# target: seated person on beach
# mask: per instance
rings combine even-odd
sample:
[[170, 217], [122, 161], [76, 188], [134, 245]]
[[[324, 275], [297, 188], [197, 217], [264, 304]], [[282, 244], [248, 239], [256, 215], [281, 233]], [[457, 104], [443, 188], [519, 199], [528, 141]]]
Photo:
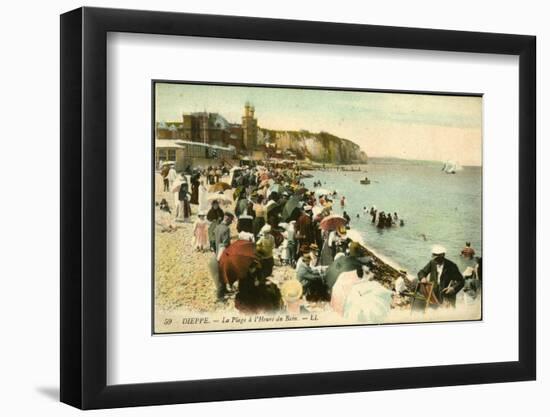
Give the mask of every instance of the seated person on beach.
[[432, 257], [428, 264], [418, 272], [418, 279], [421, 284], [430, 283], [433, 285], [433, 293], [441, 305], [454, 307], [456, 304], [456, 294], [461, 290], [464, 285], [464, 279], [455, 263], [445, 258], [445, 248], [440, 245], [435, 245], [432, 249]]
[[311, 260], [311, 255], [307, 253], [302, 256], [301, 261], [302, 261], [297, 267], [296, 272], [296, 276], [299, 282], [302, 284], [306, 300], [311, 301], [328, 301], [329, 299], [328, 292], [321, 273], [310, 266]]
[[161, 228], [161, 232], [171, 232], [177, 230], [177, 226], [172, 220], [171, 215], [171, 211], [166, 199], [162, 199], [159, 206], [160, 211], [156, 217], [156, 222]]

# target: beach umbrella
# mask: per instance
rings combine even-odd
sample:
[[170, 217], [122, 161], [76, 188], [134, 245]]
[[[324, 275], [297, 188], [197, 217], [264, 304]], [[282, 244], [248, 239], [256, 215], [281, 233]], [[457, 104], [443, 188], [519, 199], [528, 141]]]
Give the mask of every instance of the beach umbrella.
[[357, 283], [361, 282], [358, 276], [356, 271], [349, 271], [341, 273], [337, 281], [332, 288], [331, 295], [331, 299], [330, 303], [333, 310], [343, 316], [346, 299], [352, 288]]
[[233, 201], [232, 199], [224, 194], [220, 193], [215, 193], [217, 194], [209, 194], [207, 197], [207, 201], [210, 203], [214, 202], [212, 201], [216, 201], [221, 205], [227, 205], [232, 203]]
[[363, 263], [359, 261], [359, 259], [353, 256], [341, 256], [332, 263], [327, 269], [325, 277], [325, 281], [328, 287], [332, 288], [337, 280], [341, 273], [355, 270], [359, 267], [363, 265]]
[[359, 283], [353, 285], [346, 299], [344, 310], [344, 318], [359, 322], [370, 324], [379, 324], [383, 322], [391, 311], [392, 292], [376, 281], [362, 279]]
[[230, 244], [227, 248], [225, 248], [219, 259], [219, 273], [222, 281], [230, 285], [237, 281], [246, 278], [250, 265], [257, 259], [255, 247], [255, 243], [245, 240], [236, 240]]
[[315, 195], [319, 196], [324, 195], [332, 195], [332, 192], [326, 189], [320, 188], [315, 190]]
[[175, 180], [172, 186], [171, 191], [172, 192], [179, 192], [181, 185], [186, 184], [188, 183], [185, 181], [181, 181], [180, 179], [176, 179], [178, 180]]
[[224, 182], [219, 182], [210, 186], [209, 191], [211, 192], [215, 192], [224, 191], [230, 189], [231, 187], [230, 185]]
[[282, 211], [282, 217], [283, 221], [287, 221], [294, 220], [290, 218], [292, 214], [295, 209], [301, 206], [301, 201], [299, 196], [294, 195], [289, 198], [289, 199], [286, 203]]
[[357, 242], [362, 245], [364, 246], [364, 242], [363, 238], [359, 232], [358, 231], [354, 229], [351, 229], [347, 231], [347, 237], [353, 241]]
[[326, 231], [331, 230], [336, 230], [343, 226], [345, 227], [346, 223], [346, 219], [339, 215], [333, 214], [325, 217], [324, 217], [320, 223], [320, 227], [321, 229]]
[[324, 209], [324, 208], [318, 205], [314, 206], [313, 205], [312, 210], [313, 216], [315, 217], [322, 213]]

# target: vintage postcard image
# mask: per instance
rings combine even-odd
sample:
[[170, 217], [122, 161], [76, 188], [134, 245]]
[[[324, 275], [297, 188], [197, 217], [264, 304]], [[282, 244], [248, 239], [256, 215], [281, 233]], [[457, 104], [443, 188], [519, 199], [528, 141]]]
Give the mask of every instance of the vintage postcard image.
[[473, 94], [445, 94], [328, 89], [324, 88], [212, 84], [177, 81], [153, 81], [153, 127], [154, 156], [152, 201], [154, 238], [153, 299], [153, 330], [154, 334], [361, 325], [482, 320], [482, 96]]

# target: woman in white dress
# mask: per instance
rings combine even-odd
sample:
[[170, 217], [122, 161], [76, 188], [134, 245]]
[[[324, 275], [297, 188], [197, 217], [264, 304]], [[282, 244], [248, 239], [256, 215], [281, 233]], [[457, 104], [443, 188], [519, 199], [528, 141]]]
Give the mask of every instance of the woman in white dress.
[[206, 186], [204, 180], [200, 180], [199, 189], [199, 195], [198, 200], [199, 206], [198, 210], [199, 212], [204, 211], [204, 212], [208, 211], [209, 207], [208, 198], [208, 191]]

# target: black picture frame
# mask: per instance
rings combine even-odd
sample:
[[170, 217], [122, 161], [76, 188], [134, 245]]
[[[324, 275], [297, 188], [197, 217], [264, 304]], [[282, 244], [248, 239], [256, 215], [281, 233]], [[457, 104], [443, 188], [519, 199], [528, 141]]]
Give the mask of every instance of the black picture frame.
[[[536, 74], [536, 38], [532, 36], [273, 19], [96, 8], [84, 7], [61, 15], [61, 231], [61, 353], [61, 401], [81, 409], [89, 409], [352, 392], [534, 380], [536, 376]], [[515, 55], [519, 57], [519, 247], [518, 318], [519, 332], [518, 361], [404, 368], [245, 377], [173, 382], [107, 385], [107, 105], [107, 32], [120, 32], [343, 45]]]

